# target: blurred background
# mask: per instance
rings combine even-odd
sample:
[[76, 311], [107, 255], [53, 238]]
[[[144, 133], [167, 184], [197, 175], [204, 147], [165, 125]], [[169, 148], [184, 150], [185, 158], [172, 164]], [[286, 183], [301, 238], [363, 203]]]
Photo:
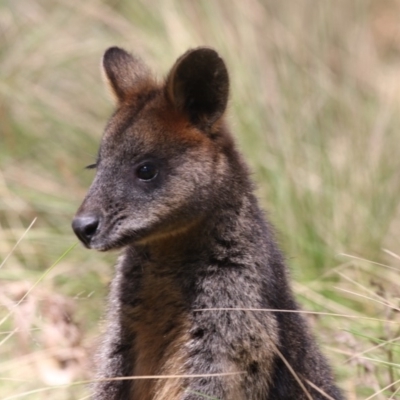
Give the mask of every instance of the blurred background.
[[103, 128], [114, 107], [101, 79], [100, 60], [106, 48], [115, 44], [143, 58], [162, 80], [177, 57], [189, 48], [204, 45], [214, 47], [227, 62], [232, 83], [228, 118], [240, 148], [251, 166], [261, 202], [275, 226], [294, 279], [294, 288], [304, 309], [321, 313], [308, 316], [324, 351], [331, 360], [339, 383], [350, 399], [400, 399], [400, 242], [400, 0], [240, 0], [198, 0], [194, 1], [156, 0], [0, 0], [0, 399], [45, 399], [72, 400], [89, 398], [84, 381], [90, 379], [91, 357], [101, 330], [105, 298], [117, 254], [99, 254], [77, 245], [69, 224], [95, 173], [83, 167], [94, 162]]

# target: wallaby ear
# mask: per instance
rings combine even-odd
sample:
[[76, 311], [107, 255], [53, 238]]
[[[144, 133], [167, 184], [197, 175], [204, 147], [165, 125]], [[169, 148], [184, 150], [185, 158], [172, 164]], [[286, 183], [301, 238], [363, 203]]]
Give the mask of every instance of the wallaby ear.
[[192, 123], [205, 127], [210, 126], [220, 118], [226, 109], [229, 91], [229, 76], [224, 62], [217, 52], [209, 48], [198, 48], [193, 50], [190, 50], [178, 59], [168, 75], [166, 84], [167, 96], [177, 110], [184, 112], [188, 115]]
[[104, 74], [111, 90], [117, 101], [120, 103], [127, 99], [131, 95], [138, 91], [142, 84], [148, 82], [150, 78], [150, 74], [148, 69], [141, 61], [122, 49], [117, 47], [111, 47], [104, 54], [102, 62]]

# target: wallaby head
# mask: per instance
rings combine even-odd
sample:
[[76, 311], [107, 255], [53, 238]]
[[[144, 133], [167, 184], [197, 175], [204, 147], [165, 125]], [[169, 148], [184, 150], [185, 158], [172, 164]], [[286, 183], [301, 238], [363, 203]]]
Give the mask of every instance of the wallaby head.
[[229, 80], [225, 63], [213, 49], [199, 48], [189, 51], [177, 60], [163, 84], [157, 83], [143, 63], [120, 48], [114, 47], [107, 50], [103, 59], [104, 74], [116, 99], [117, 107], [104, 132], [96, 164], [91, 166], [97, 170], [95, 178], [84, 201], [73, 220], [73, 229], [82, 242], [88, 247], [104, 251], [178, 232], [199, 221], [231, 196], [226, 189], [240, 179], [241, 167], [235, 176], [234, 166], [230, 165], [229, 158], [235, 152], [231, 138], [224, 128], [223, 115], [227, 105], [229, 90]]

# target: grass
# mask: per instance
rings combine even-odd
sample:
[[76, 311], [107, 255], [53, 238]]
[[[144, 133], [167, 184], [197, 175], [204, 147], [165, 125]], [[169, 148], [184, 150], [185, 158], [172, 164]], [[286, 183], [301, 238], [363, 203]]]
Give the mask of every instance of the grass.
[[[76, 242], [69, 224], [94, 174], [82, 168], [94, 160], [102, 130], [113, 106], [102, 85], [98, 61], [107, 47], [116, 44], [140, 55], [162, 78], [175, 59], [188, 48], [206, 44], [217, 49], [228, 63], [232, 83], [229, 120], [241, 148], [252, 167], [260, 198], [277, 230], [295, 279], [294, 287], [305, 310], [352, 316], [308, 315], [326, 353], [332, 360], [340, 384], [351, 399], [391, 399], [400, 398], [399, 345], [399, 234], [400, 164], [399, 71], [400, 55], [397, 21], [399, 6], [395, 0], [312, 1], [306, 0], [287, 2], [252, 0], [233, 2], [228, 0], [168, 1], [89, 0], [82, 2], [39, 0], [0, 0], [0, 322], [0, 397], [39, 399], [78, 399], [88, 395], [83, 385], [70, 386], [71, 382], [90, 378], [85, 372], [91, 369], [88, 359], [100, 330], [99, 325], [115, 255], [97, 254], [76, 246], [49, 271], [50, 266]], [[20, 394], [65, 383], [56, 390]], [[15, 306], [27, 292], [24, 301]]]

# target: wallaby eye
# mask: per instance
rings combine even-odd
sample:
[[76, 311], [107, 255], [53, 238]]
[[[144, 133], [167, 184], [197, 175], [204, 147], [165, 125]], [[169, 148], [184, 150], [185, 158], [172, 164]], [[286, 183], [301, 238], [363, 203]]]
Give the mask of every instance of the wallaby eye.
[[96, 169], [97, 165], [97, 163], [95, 163], [93, 164], [88, 165], [84, 168], [87, 169]]
[[139, 179], [145, 181], [149, 181], [155, 178], [158, 174], [158, 170], [155, 164], [151, 163], [147, 163], [143, 164], [137, 168], [136, 174]]

